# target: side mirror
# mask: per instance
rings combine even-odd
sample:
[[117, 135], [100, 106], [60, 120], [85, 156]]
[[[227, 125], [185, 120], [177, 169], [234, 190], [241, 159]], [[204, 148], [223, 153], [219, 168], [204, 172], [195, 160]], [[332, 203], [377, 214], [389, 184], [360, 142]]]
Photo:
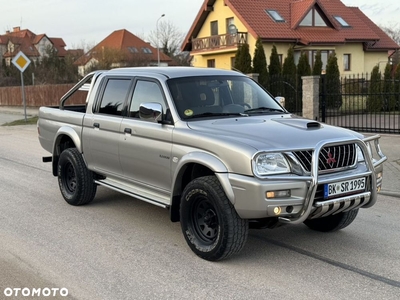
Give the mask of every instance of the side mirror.
[[144, 103], [140, 104], [139, 111], [139, 118], [142, 120], [151, 122], [155, 122], [157, 123], [162, 121], [163, 111], [162, 105], [160, 103], [150, 102], [146, 102], [148, 103]]
[[285, 107], [285, 97], [280, 96], [276, 96], [278, 97], [275, 97], [275, 100], [277, 100], [279, 104], [283, 107]]

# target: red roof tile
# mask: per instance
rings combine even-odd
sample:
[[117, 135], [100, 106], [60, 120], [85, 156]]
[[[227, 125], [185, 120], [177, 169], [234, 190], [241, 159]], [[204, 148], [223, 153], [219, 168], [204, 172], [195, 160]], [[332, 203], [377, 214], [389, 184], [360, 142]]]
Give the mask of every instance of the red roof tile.
[[[115, 31], [108, 36], [84, 55], [79, 58], [74, 64], [80, 65], [84, 65], [88, 62], [94, 57], [93, 52], [103, 51], [103, 49], [107, 48], [125, 51], [131, 55], [136, 55], [133, 53], [128, 49], [134, 47], [140, 52], [137, 54], [143, 54], [142, 48], [146, 48], [150, 49], [152, 53], [145, 54], [150, 56], [150, 61], [157, 61], [158, 59], [157, 49], [153, 47], [148, 43], [144, 41], [125, 29]], [[160, 50], [160, 62], [172, 62], [171, 58], [162, 52]]]
[[298, 1], [290, 3], [291, 9], [291, 29], [295, 29], [305, 16], [311, 8], [315, 4], [315, 0], [306, 0], [302, 1]]
[[[367, 47], [371, 50], [392, 49], [400, 49], [400, 46], [395, 43], [389, 36], [366, 16], [356, 7], [350, 7], [354, 14], [358, 16], [363, 22], [380, 37], [380, 39], [374, 43], [369, 43]], [[397, 48], [392, 47], [393, 43], [397, 45]]]

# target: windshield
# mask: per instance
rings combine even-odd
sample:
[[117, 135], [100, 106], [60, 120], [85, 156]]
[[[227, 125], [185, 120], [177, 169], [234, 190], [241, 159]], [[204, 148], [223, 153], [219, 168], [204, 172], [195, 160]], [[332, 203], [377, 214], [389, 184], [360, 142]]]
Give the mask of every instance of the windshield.
[[256, 114], [273, 114], [286, 112], [272, 97], [255, 82], [249, 78], [244, 76], [203, 76], [201, 77], [195, 77], [177, 78], [168, 80], [168, 85], [177, 110], [181, 118], [185, 120], [229, 116], [246, 116]]

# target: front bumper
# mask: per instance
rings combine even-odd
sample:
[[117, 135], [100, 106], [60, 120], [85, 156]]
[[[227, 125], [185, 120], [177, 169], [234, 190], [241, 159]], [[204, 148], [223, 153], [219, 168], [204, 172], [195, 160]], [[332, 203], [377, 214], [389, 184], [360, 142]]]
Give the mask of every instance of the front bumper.
[[[318, 218], [362, 207], [369, 207], [375, 204], [378, 192], [382, 184], [383, 162], [387, 159], [380, 149], [379, 142], [380, 135], [364, 138], [364, 142], [358, 139], [351, 139], [336, 141], [321, 141], [316, 147], [313, 153], [311, 171], [309, 176], [288, 175], [282, 176], [270, 176], [263, 179], [235, 174], [228, 174], [229, 182], [233, 192], [233, 203], [237, 212], [242, 219], [258, 219], [272, 217], [279, 217], [280, 222], [298, 224], [309, 218]], [[345, 171], [327, 174], [318, 174], [318, 158], [322, 148], [341, 144], [344, 143], [355, 143], [360, 147], [366, 161], [358, 163], [356, 167]], [[325, 200], [321, 196], [321, 190], [324, 184], [356, 179], [366, 177], [366, 190], [354, 194], [341, 196], [333, 199]], [[267, 199], [266, 192], [270, 191], [291, 191], [287, 196]], [[370, 157], [365, 142], [374, 143], [374, 154], [378, 158]]]

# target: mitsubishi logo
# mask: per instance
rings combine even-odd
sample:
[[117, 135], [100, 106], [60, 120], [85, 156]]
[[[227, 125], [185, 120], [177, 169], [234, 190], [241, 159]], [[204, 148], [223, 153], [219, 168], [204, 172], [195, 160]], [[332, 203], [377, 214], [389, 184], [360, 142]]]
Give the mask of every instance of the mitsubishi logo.
[[336, 159], [334, 158], [330, 152], [326, 153], [328, 154], [328, 160], [327, 158], [326, 162], [332, 169], [334, 163], [336, 163]]

